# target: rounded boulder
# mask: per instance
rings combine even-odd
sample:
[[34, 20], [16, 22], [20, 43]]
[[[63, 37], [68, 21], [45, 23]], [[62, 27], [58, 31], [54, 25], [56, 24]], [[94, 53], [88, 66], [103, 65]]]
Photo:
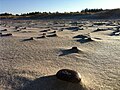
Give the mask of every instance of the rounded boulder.
[[74, 83], [79, 83], [81, 80], [81, 75], [77, 72], [73, 70], [67, 69], [63, 69], [59, 70], [56, 74], [56, 77], [61, 80]]

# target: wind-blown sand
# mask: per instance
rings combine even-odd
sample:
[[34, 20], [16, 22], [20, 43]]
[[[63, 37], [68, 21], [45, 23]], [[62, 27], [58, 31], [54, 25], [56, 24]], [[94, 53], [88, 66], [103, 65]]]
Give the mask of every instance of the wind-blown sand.
[[[104, 90], [120, 90], [120, 36], [116, 36], [111, 34], [117, 29], [114, 27], [118, 26], [117, 21], [113, 27], [113, 25], [109, 26], [104, 25], [98, 26], [90, 26], [96, 21], [78, 21], [81, 23], [77, 26], [84, 25], [81, 27], [85, 30], [80, 30], [76, 31], [66, 29], [72, 25], [68, 23], [73, 21], [65, 20], [55, 21], [60, 24], [55, 24], [53, 20], [48, 20], [44, 21], [40, 20], [32, 21], [24, 21], [1, 21], [0, 30], [7, 29], [7, 31], [0, 31], [4, 34], [8, 33], [12, 33], [12, 36], [6, 36], [0, 37], [0, 87], [1, 90], [59, 90], [80, 90], [80, 84], [76, 84], [70, 83], [63, 81], [58, 80], [54, 75], [56, 74], [58, 70], [63, 69], [71, 69], [77, 71], [81, 74], [82, 78], [82, 83], [90, 90]], [[80, 37], [74, 38], [78, 35], [87, 35], [91, 37], [93, 41], [87, 41]], [[68, 51], [74, 46], [79, 48], [80, 52], [76, 54]], [[98, 28], [112, 28], [111, 30], [99, 31], [93, 32]], [[21, 31], [16, 31], [14, 26], [26, 27], [26, 29], [21, 29]], [[43, 33], [46, 33], [47, 38], [36, 38], [41, 37]], [[58, 36], [51, 36], [55, 30], [57, 35]], [[41, 32], [44, 30], [49, 30], [46, 32]], [[32, 36], [34, 40], [29, 40]], [[63, 31], [59, 30], [63, 27]]]

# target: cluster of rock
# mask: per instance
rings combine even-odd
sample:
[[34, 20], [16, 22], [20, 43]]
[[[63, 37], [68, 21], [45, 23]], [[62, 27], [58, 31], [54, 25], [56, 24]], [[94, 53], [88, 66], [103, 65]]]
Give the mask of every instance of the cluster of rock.
[[2, 29], [4, 30], [0, 30], [0, 37], [11, 36], [13, 35], [10, 33], [3, 33], [1, 32], [6, 32], [8, 30], [6, 29]]

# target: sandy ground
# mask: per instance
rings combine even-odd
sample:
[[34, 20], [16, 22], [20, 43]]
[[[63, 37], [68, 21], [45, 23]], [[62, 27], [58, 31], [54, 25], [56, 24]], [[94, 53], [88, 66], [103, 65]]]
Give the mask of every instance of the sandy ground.
[[[64, 81], [60, 81], [54, 76], [58, 70], [65, 68], [75, 70], [80, 73], [82, 77], [82, 81], [88, 89], [93, 88], [90, 90], [120, 90], [120, 36], [116, 36], [111, 34], [117, 29], [114, 27], [118, 26], [117, 21], [112, 25], [90, 26], [96, 21], [77, 21], [80, 22], [77, 26], [84, 25], [81, 27], [85, 30], [80, 30], [76, 31], [66, 29], [72, 26], [70, 23], [75, 21], [65, 20], [49, 20], [41, 21], [43, 20], [28, 21], [0, 21], [0, 29], [3, 34], [12, 33], [12, 36], [6, 36], [0, 37], [0, 90], [24, 90], [22, 89], [29, 90], [80, 90], [80, 85], [78, 84], [69, 83]], [[93, 41], [84, 41], [79, 38], [75, 38], [75, 36], [88, 34], [89, 32]], [[74, 46], [78, 47], [81, 51], [78, 53], [73, 53], [68, 51]], [[21, 29], [21, 31], [17, 31], [14, 26], [25, 27], [27, 29]], [[36, 38], [41, 37], [44, 32], [50, 37], [42, 38]], [[102, 28], [107, 30], [101, 31], [94, 32], [97, 28]], [[57, 36], [50, 36], [54, 34], [53, 31], [57, 31]], [[34, 38], [33, 40], [29, 40], [30, 36]], [[7, 29], [7, 31], [2, 31], [3, 29]], [[64, 30], [60, 31], [61, 28], [64, 28]], [[47, 32], [42, 30], [49, 30]], [[110, 30], [107, 28], [113, 28]]]

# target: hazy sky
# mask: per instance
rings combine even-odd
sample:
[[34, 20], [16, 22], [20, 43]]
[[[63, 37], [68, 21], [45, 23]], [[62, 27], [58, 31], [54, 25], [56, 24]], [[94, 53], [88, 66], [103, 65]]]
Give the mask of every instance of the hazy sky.
[[0, 13], [6, 12], [11, 13], [15, 13], [13, 14], [18, 13], [18, 14], [22, 13], [31, 12], [37, 11], [44, 12], [44, 11], [49, 12], [49, 11], [52, 12], [57, 12], [55, 11], [64, 12], [77, 11], [81, 11], [82, 9], [89, 8], [100, 8], [107, 9], [120, 8], [120, 0], [0, 0]]

